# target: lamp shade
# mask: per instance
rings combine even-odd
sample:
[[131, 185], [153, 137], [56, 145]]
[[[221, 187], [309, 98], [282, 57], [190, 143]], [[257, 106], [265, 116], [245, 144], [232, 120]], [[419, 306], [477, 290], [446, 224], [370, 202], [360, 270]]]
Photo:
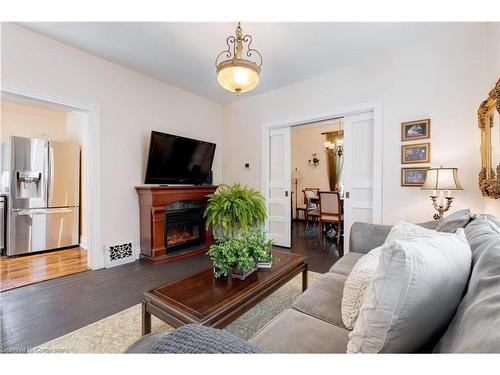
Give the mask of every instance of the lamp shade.
[[458, 179], [458, 168], [443, 168], [442, 166], [438, 168], [431, 168], [427, 170], [426, 177], [425, 181], [422, 187], [422, 190], [434, 190], [432, 191], [444, 190], [448, 191], [453, 190], [463, 190]]
[[296, 168], [292, 171], [291, 177], [292, 179], [297, 180], [301, 179], [302, 178], [302, 174], [301, 171]]

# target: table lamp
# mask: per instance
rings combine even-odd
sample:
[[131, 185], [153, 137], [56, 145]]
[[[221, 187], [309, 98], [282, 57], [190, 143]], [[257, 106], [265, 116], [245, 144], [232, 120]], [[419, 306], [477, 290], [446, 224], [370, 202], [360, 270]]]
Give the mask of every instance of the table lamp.
[[453, 200], [451, 193], [454, 190], [463, 190], [458, 179], [458, 168], [445, 168], [441, 166], [438, 168], [431, 168], [427, 170], [426, 178], [421, 190], [432, 190], [431, 198], [434, 209], [438, 212], [432, 217], [437, 220], [443, 217], [444, 212], [448, 211]]

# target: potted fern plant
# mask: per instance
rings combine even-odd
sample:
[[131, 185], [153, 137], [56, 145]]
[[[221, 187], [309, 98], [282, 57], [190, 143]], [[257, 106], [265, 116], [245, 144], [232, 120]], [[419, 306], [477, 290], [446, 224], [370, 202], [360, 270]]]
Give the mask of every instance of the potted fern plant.
[[208, 252], [214, 264], [214, 273], [215, 277], [227, 276], [231, 270], [233, 277], [243, 279], [256, 270], [256, 261], [264, 261], [268, 262], [271, 260], [269, 252], [272, 242], [263, 231], [259, 228], [267, 216], [264, 199], [258, 191], [239, 184], [229, 185], [221, 184], [216, 192], [208, 196], [208, 203], [204, 215], [206, 219], [207, 228], [211, 226], [216, 240]]
[[263, 196], [257, 191], [251, 188], [243, 187], [238, 183], [231, 186], [226, 184], [220, 184], [216, 192], [208, 196], [208, 203], [204, 213], [207, 228], [212, 227], [215, 238], [225, 237], [236, 238], [243, 232], [247, 232], [250, 228], [259, 226], [263, 223], [267, 215]]

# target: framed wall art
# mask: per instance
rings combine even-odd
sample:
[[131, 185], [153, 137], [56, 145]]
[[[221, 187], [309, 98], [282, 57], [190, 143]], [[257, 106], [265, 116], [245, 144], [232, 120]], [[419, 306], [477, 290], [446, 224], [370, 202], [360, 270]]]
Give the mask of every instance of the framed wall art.
[[430, 167], [410, 167], [406, 168], [401, 168], [401, 187], [421, 187], [424, 183], [426, 176], [427, 171]]
[[404, 143], [404, 141], [410, 141], [415, 140], [426, 139], [430, 138], [431, 124], [430, 119], [422, 119], [424, 120], [419, 120], [401, 123], [401, 139]]
[[430, 151], [430, 143], [423, 143], [421, 144], [410, 144], [401, 146], [401, 164], [430, 163], [431, 158]]

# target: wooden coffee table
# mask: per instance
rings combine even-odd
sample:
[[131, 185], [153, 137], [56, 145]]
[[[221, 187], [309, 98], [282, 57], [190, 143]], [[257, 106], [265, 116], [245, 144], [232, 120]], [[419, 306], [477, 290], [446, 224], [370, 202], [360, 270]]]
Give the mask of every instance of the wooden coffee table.
[[258, 270], [244, 280], [233, 279], [229, 277], [225, 279], [215, 279], [211, 268], [183, 279], [163, 285], [143, 294], [142, 311], [142, 331], [143, 335], [151, 333], [151, 314], [172, 326], [177, 327], [187, 324], [193, 323], [223, 328], [266, 297], [302, 272], [302, 292], [307, 289], [307, 262], [305, 256], [277, 250], [272, 250], [273, 260], [272, 268]]

